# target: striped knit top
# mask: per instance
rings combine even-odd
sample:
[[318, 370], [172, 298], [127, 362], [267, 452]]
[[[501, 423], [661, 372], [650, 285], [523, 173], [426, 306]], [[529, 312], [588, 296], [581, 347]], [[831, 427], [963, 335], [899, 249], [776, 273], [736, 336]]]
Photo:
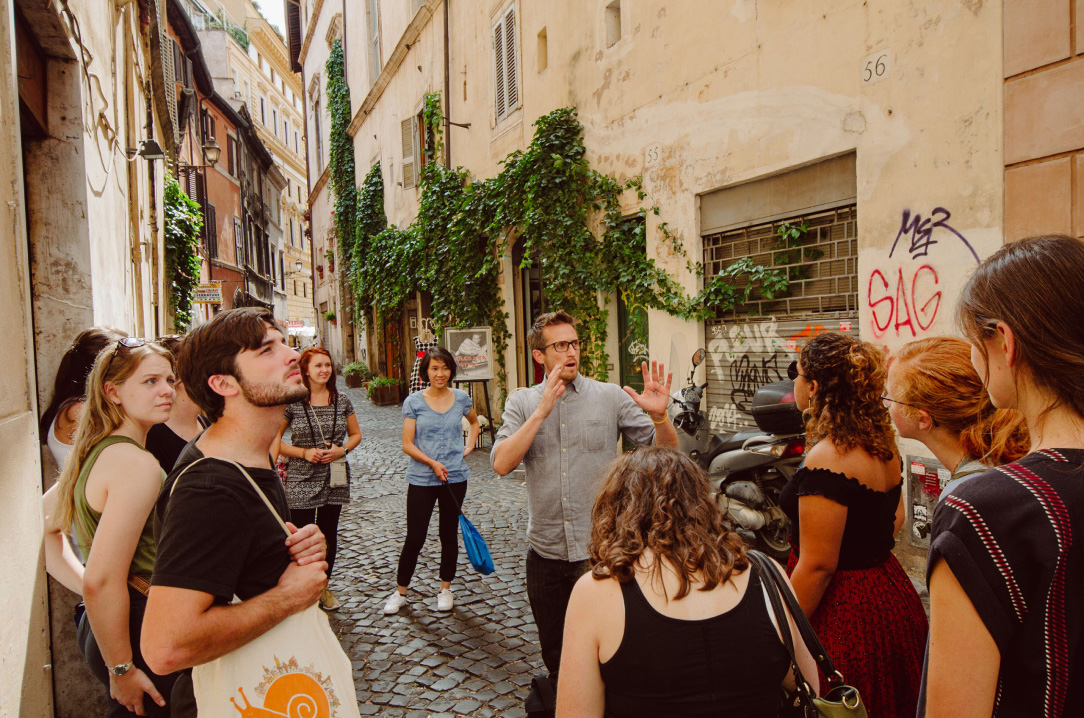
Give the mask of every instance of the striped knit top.
[[955, 487], [935, 509], [928, 567], [932, 568], [939, 557], [945, 559], [999, 648], [1001, 659], [994, 716], [1078, 716], [1084, 701], [1084, 449], [1036, 451], [1017, 462], [986, 471]]

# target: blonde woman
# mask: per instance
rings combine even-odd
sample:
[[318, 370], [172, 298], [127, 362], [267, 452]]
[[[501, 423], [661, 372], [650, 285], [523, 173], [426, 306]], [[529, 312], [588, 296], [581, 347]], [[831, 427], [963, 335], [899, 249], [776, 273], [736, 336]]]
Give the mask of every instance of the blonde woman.
[[[143, 661], [138, 645], [148, 584], [154, 564], [155, 548], [149, 518], [165, 476], [156, 459], [144, 447], [149, 428], [168, 419], [174, 395], [174, 371], [171, 353], [159, 346], [141, 339], [124, 338], [101, 351], [87, 380], [85, 404], [75, 436], [72, 453], [57, 484], [43, 498], [46, 521], [47, 568], [62, 584], [82, 592], [87, 610], [80, 620], [77, 638], [91, 671], [109, 687], [108, 716], [169, 716], [166, 700], [174, 677], [154, 675]], [[57, 560], [62, 533], [73, 524], [81, 551], [87, 558], [85, 569], [70, 560]]]

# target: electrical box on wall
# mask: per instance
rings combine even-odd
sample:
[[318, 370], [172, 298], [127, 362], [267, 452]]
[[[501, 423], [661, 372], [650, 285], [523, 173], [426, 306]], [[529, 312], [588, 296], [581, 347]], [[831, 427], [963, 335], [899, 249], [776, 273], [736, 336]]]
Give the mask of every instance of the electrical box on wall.
[[951, 477], [951, 472], [934, 458], [915, 456], [905, 456], [904, 469], [908, 487], [907, 498], [908, 540], [910, 545], [924, 549], [929, 549], [929, 538], [932, 528], [933, 513], [941, 492]]

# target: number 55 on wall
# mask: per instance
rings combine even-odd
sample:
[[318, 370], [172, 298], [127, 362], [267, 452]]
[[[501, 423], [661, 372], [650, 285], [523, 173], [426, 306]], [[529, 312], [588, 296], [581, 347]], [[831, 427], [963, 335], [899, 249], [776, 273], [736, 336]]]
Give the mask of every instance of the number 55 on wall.
[[870, 85], [876, 83], [890, 75], [891, 69], [891, 50], [885, 49], [869, 55], [861, 61], [860, 77], [862, 85]]

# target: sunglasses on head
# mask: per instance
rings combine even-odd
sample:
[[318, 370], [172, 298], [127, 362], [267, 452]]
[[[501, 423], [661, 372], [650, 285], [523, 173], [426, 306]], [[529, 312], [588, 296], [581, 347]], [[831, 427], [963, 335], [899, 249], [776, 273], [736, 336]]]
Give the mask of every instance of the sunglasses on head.
[[117, 341], [116, 345], [107, 362], [103, 375], [103, 379], [108, 376], [112, 361], [121, 348], [133, 349], [143, 346], [147, 344], [147, 340], [143, 338], [133, 337], [124, 337]]

